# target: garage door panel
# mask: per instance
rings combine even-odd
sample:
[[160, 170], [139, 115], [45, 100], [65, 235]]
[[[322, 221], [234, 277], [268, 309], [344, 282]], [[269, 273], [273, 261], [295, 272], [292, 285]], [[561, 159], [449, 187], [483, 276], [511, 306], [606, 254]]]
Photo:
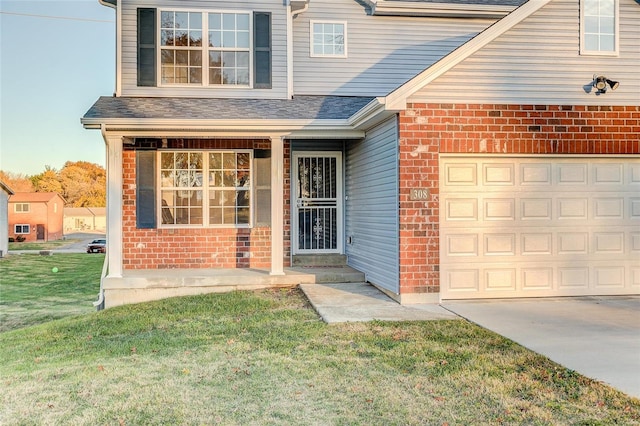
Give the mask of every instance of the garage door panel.
[[579, 163], [561, 164], [563, 163], [557, 165], [556, 176], [557, 176], [556, 181], [558, 185], [587, 185], [588, 181], [588, 165], [585, 163]]
[[635, 220], [640, 220], [640, 198], [631, 198], [629, 202], [629, 213], [630, 219]]
[[551, 163], [526, 163], [520, 165], [520, 175], [521, 177], [519, 183], [525, 186], [540, 185], [549, 186], [553, 183], [551, 171], [552, 167]]
[[442, 298], [532, 297], [625, 294], [640, 294], [640, 184], [640, 169], [635, 160], [600, 158], [564, 158], [560, 161], [534, 157], [504, 158], [478, 157], [472, 159], [443, 156], [441, 160], [441, 181], [440, 254]]
[[483, 165], [483, 180], [484, 186], [513, 186], [515, 183], [515, 176], [514, 171], [515, 167], [515, 163], [487, 163]]

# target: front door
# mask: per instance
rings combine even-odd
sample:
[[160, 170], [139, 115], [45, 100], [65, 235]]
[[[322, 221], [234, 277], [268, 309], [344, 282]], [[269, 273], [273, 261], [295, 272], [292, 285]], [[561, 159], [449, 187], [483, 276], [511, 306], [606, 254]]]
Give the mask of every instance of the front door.
[[294, 254], [308, 254], [341, 253], [343, 249], [342, 242], [342, 154], [338, 152], [300, 152], [293, 155], [292, 179], [295, 186], [293, 195], [292, 241]]
[[45, 238], [45, 228], [43, 224], [37, 224], [36, 227], [37, 240], [44, 240]]

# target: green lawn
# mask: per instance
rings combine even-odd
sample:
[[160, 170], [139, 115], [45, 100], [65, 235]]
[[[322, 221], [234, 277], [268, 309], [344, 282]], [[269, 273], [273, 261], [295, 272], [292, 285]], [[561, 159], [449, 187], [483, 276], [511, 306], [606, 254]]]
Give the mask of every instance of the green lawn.
[[[640, 424], [640, 402], [597, 382], [585, 378], [499, 336], [463, 320], [402, 323], [380, 322], [327, 325], [320, 321], [299, 290], [271, 290], [177, 298], [83, 314], [0, 333], [0, 378], [3, 389], [0, 399], [0, 422], [4, 425], [34, 424], [223, 425], [468, 425], [472, 424], [621, 425]], [[99, 273], [98, 256], [83, 256], [86, 273]], [[54, 264], [41, 265], [38, 282]], [[53, 292], [62, 301], [66, 296], [63, 285]], [[3, 310], [20, 301], [14, 297], [13, 302], [1, 305]], [[53, 296], [46, 285], [41, 293]], [[45, 263], [51, 257], [35, 257]], [[2, 272], [9, 270], [3, 259]], [[7, 283], [3, 273], [2, 290]], [[43, 303], [38, 309], [48, 310]]]
[[44, 242], [12, 242], [8, 243], [8, 251], [29, 250], [49, 250], [63, 247], [79, 241], [81, 241], [77, 239], [67, 239], [63, 240], [60, 240]]
[[0, 331], [4, 331], [40, 323], [72, 315], [89, 313], [95, 311], [92, 302], [96, 300], [99, 290], [101, 268], [104, 261], [104, 255], [74, 254], [56, 254], [49, 256], [41, 256], [37, 254], [25, 254], [21, 255], [10, 255], [0, 260]]

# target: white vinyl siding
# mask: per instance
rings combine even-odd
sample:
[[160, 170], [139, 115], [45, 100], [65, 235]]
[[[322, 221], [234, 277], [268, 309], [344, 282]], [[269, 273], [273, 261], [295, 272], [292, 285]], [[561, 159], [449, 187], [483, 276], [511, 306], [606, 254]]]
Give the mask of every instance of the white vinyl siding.
[[[337, 0], [312, 0], [309, 4], [309, 9], [295, 18], [293, 24], [294, 94], [306, 95], [384, 96], [448, 53], [476, 35], [494, 22], [494, 20], [476, 19], [421, 18], [376, 16], [367, 15], [362, 2]], [[328, 22], [337, 19], [348, 23], [348, 58], [328, 61], [326, 57], [312, 57], [309, 34], [311, 22]]]
[[[638, 105], [640, 89], [640, 23], [640, 6], [633, 0], [619, 0], [620, 13], [619, 56], [580, 55], [580, 2], [573, 0], [557, 0], [550, 3], [419, 91], [410, 98], [410, 102], [469, 103], [471, 93], [474, 103], [583, 105]], [[597, 96], [592, 86], [593, 74], [602, 75], [621, 83], [618, 89], [603, 96]]]
[[442, 299], [451, 299], [608, 295], [640, 294], [640, 196], [640, 164], [637, 158], [579, 156], [573, 157], [557, 156], [535, 157], [531, 156], [505, 157], [452, 155], [440, 157], [440, 278]]
[[[238, 0], [231, 3], [227, 1], [185, 0], [135, 0], [120, 3], [122, 18], [122, 63], [119, 71], [121, 82], [121, 96], [185, 97], [236, 98], [258, 98], [283, 99], [287, 97], [286, 31], [286, 8], [277, 2], [271, 3], [243, 0]], [[158, 7], [158, 13], [162, 10], [187, 10], [191, 11], [214, 12], [223, 11], [233, 13], [271, 12], [272, 52], [272, 89], [261, 89], [238, 86], [225, 87], [225, 85], [196, 87], [189, 86], [137, 87], [137, 62], [136, 42], [137, 8], [151, 8]], [[160, 46], [158, 42], [158, 51]]]
[[394, 117], [369, 131], [365, 140], [347, 143], [345, 190], [346, 188], [346, 251], [349, 265], [365, 274], [366, 280], [393, 293], [399, 294], [399, 273], [398, 198], [397, 194], [398, 182], [397, 117]]

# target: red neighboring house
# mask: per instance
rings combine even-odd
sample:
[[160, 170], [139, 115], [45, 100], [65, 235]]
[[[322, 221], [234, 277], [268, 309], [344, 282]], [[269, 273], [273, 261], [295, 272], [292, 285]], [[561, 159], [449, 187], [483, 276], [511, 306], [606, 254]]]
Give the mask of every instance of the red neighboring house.
[[16, 193], [10, 196], [8, 206], [8, 237], [18, 239], [23, 236], [25, 241], [45, 241], [58, 240], [63, 237], [63, 224], [64, 200], [58, 193]]

